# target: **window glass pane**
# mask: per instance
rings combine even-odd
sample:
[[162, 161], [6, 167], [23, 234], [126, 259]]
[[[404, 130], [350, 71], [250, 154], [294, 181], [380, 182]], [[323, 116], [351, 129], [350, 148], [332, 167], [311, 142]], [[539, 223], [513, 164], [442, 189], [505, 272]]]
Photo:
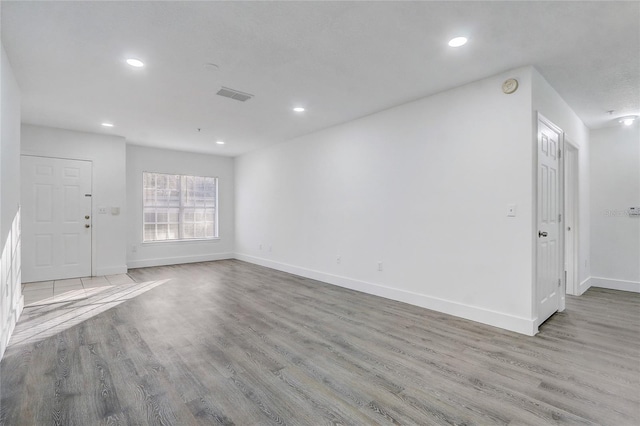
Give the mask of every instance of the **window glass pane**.
[[166, 223], [168, 220], [168, 215], [167, 211], [158, 211], [157, 213], [157, 217], [156, 221], [159, 223]]
[[171, 176], [167, 176], [167, 188], [173, 190], [173, 191], [177, 191], [179, 190], [179, 186], [180, 176], [176, 175], [169, 175]]
[[145, 224], [144, 227], [144, 241], [152, 241], [156, 239], [155, 236], [155, 225], [153, 224]]
[[156, 201], [157, 205], [161, 206], [165, 206], [168, 205], [169, 200], [170, 196], [170, 190], [158, 189], [156, 192]]
[[168, 205], [177, 207], [180, 206], [180, 192], [177, 190], [170, 190], [168, 197]]
[[174, 223], [179, 223], [179, 209], [173, 209], [169, 211], [168, 216], [169, 222]]
[[185, 188], [187, 192], [192, 192], [194, 189], [194, 177], [192, 176], [184, 176], [185, 184]]
[[195, 237], [198, 238], [204, 238], [205, 234], [205, 224], [203, 223], [196, 223], [195, 226]]
[[168, 227], [168, 239], [178, 239], [180, 238], [179, 233], [179, 225], [177, 224], [170, 224]]
[[186, 223], [184, 224], [183, 225], [183, 238], [195, 238], [194, 228], [194, 224], [192, 223]]
[[155, 174], [151, 173], [143, 173], [143, 177], [144, 187], [150, 188], [154, 188], [155, 186]]
[[152, 204], [155, 202], [155, 189], [145, 189], [144, 192], [144, 203], [145, 205]]
[[156, 225], [156, 239], [159, 240], [165, 240], [167, 237], [168, 225], [164, 224], [160, 224]]
[[154, 241], [217, 237], [216, 230], [217, 178], [190, 176], [143, 172], [143, 241]]

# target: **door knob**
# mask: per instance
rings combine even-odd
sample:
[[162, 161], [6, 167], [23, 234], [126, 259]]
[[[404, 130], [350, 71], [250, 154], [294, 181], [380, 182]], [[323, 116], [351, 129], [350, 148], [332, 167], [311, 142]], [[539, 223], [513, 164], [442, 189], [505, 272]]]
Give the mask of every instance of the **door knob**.
[[86, 220], [90, 219], [90, 216], [89, 215], [85, 215], [85, 219], [88, 219]]
[[85, 224], [85, 228], [90, 228], [90, 225], [89, 224]]
[[548, 233], [547, 232], [539, 231], [538, 236], [540, 237], [538, 238], [543, 237], [547, 237]]

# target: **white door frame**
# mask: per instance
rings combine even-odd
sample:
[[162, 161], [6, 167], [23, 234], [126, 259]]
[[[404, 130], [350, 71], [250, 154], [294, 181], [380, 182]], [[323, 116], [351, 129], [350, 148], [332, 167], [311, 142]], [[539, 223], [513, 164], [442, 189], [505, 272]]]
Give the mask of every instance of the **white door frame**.
[[[533, 208], [534, 212], [533, 217], [533, 236], [532, 240], [533, 250], [533, 287], [532, 310], [535, 320], [535, 328], [537, 333], [537, 327], [547, 319], [540, 321], [539, 317], [538, 300], [538, 258], [537, 254], [538, 248], [538, 161], [538, 123], [541, 122], [551, 129], [557, 132], [559, 136], [559, 148], [563, 155], [558, 162], [558, 205], [562, 215], [562, 219], [560, 222], [560, 232], [564, 226], [564, 145], [565, 135], [564, 131], [544, 116], [539, 112], [537, 112], [535, 124], [534, 142], [533, 146], [534, 154], [533, 163], [534, 167], [533, 180]], [[560, 296], [559, 301], [558, 312], [564, 311], [566, 304], [566, 285], [564, 273], [561, 273], [561, 283], [559, 291]], [[557, 234], [560, 247], [558, 251], [558, 265], [565, 265], [564, 231]]]
[[564, 212], [564, 221], [563, 225], [565, 242], [565, 277], [566, 293], [573, 295], [580, 295], [579, 284], [579, 215], [579, 147], [565, 136], [564, 141]]

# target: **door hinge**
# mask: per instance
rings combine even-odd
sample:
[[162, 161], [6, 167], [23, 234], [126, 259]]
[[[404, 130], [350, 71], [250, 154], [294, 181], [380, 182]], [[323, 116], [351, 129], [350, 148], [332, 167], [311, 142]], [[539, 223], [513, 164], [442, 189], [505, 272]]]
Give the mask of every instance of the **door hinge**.
[[562, 220], [562, 214], [559, 214], [558, 217], [558, 221], [561, 222]]
[[562, 281], [559, 277], [558, 282], [558, 287], [562, 286], [561, 285], [561, 281]]
[[560, 149], [558, 149], [558, 158], [561, 158], [562, 156], [562, 150]]

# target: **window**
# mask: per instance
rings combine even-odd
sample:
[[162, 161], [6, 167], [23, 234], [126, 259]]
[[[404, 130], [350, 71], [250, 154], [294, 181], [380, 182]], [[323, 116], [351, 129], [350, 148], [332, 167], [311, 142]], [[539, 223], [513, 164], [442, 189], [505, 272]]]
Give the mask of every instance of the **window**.
[[218, 237], [217, 214], [217, 178], [143, 172], [143, 242], [157, 241], [203, 239], [212, 239]]

